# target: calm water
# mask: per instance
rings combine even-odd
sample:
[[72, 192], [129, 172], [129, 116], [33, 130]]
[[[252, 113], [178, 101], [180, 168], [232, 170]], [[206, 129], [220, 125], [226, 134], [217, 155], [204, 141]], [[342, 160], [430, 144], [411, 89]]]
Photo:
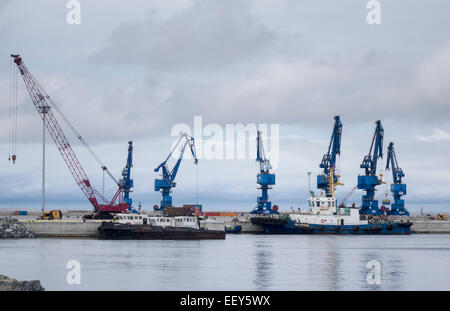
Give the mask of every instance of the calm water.
[[[22, 280], [39, 279], [47, 290], [445, 290], [450, 290], [450, 235], [371, 236], [272, 236], [244, 235], [228, 235], [225, 241], [104, 241], [92, 239], [44, 239], [0, 240], [0, 273]], [[68, 285], [66, 281], [67, 261], [77, 259], [81, 264], [81, 285]], [[368, 284], [366, 279], [369, 270], [366, 265], [369, 260], [377, 260], [381, 265], [381, 280], [379, 285]]]

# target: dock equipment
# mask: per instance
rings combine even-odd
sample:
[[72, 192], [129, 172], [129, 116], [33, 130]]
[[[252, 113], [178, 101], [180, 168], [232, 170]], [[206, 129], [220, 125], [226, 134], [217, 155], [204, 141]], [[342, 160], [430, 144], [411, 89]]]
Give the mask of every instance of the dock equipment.
[[62, 212], [59, 210], [52, 210], [50, 211], [44, 211], [40, 217], [41, 220], [50, 220], [61, 219], [62, 217]]
[[[125, 181], [124, 183], [118, 182], [69, 121], [39, 83], [33, 76], [23, 61], [20, 55], [11, 55], [22, 77], [28, 92], [36, 109], [44, 123], [47, 130], [52, 138], [77, 184], [93, 206], [95, 213], [99, 214], [122, 213], [127, 213], [131, 208], [129, 197], [128, 195], [132, 186], [132, 182], [129, 178], [130, 171], [127, 169], [127, 174], [128, 183]], [[117, 184], [118, 188], [112, 200], [108, 200], [93, 187], [82, 166], [74, 152], [55, 116], [53, 110], [57, 111], [62, 118], [74, 133], [79, 141], [85, 146], [101, 167], [111, 178]], [[124, 202], [124, 193], [127, 194], [128, 202]], [[129, 151], [130, 169], [131, 167], [131, 149]], [[127, 187], [126, 192], [124, 192], [123, 184]], [[99, 203], [98, 197], [101, 201]]]
[[323, 156], [322, 161], [318, 167], [323, 168], [323, 173], [317, 176], [317, 188], [320, 189], [325, 190], [325, 194], [330, 197], [334, 196], [335, 186], [338, 185], [343, 185], [339, 180], [340, 175], [336, 175], [336, 159], [337, 155], [340, 155], [340, 151], [342, 132], [342, 124], [340, 120], [340, 116], [334, 116], [335, 122], [330, 142], [327, 153]]
[[387, 151], [387, 157], [386, 170], [391, 170], [393, 178], [393, 181], [391, 185], [391, 191], [393, 195], [394, 201], [391, 205], [391, 209], [386, 213], [389, 215], [409, 215], [409, 212], [405, 208], [404, 201], [402, 198], [402, 196], [407, 194], [407, 189], [406, 184], [402, 183], [402, 179], [405, 175], [402, 169], [398, 165], [396, 155], [394, 148], [394, 143], [390, 141]]
[[[155, 179], [154, 190], [162, 192], [162, 198], [160, 206], [155, 205], [154, 209], [158, 211], [162, 211], [166, 207], [172, 207], [172, 196], [169, 194], [172, 192], [172, 188], [176, 187], [175, 179], [185, 151], [186, 147], [189, 146], [192, 155], [194, 159], [194, 164], [198, 165], [198, 160], [196, 154], [194, 138], [190, 136], [185, 133], [183, 133], [180, 137], [177, 142], [172, 149], [167, 157], [154, 171], [157, 172], [162, 169], [162, 179]], [[172, 170], [169, 169], [167, 162], [171, 157], [173, 153], [180, 144], [183, 139], [185, 139], [185, 141], [181, 148], [180, 154], [178, 159], [175, 164]]]
[[357, 185], [358, 189], [363, 189], [366, 193], [362, 197], [362, 205], [360, 211], [362, 215], [381, 215], [382, 213], [378, 207], [378, 200], [374, 200], [376, 187], [382, 183], [382, 178], [376, 175], [378, 158], [383, 158], [383, 144], [384, 130], [380, 120], [375, 121], [376, 126], [369, 152], [364, 158], [360, 167], [365, 169], [365, 175], [359, 175]]
[[263, 143], [261, 135], [261, 131], [257, 131], [257, 154], [256, 161], [259, 162], [260, 170], [259, 174], [257, 176], [257, 183], [261, 186], [257, 189], [261, 189], [261, 196], [257, 198], [257, 205], [254, 210], [249, 213], [254, 214], [265, 215], [276, 214], [280, 213], [276, 210], [279, 208], [275, 205], [272, 209], [271, 201], [270, 203], [268, 195], [268, 190], [272, 188], [271, 185], [275, 185], [275, 174], [269, 172], [272, 168], [270, 161], [266, 157], [264, 150]]

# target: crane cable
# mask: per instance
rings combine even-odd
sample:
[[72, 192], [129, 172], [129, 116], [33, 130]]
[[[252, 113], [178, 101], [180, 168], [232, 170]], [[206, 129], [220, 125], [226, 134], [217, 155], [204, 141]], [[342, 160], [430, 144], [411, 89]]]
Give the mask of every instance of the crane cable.
[[16, 159], [17, 145], [17, 128], [18, 122], [17, 115], [18, 117], [17, 109], [18, 103], [17, 105], [18, 91], [17, 87], [18, 83], [18, 72], [14, 65], [13, 60], [10, 64], [10, 96], [9, 119], [9, 153], [8, 160], [12, 162], [14, 164]]
[[59, 108], [53, 101], [54, 100], [50, 100], [51, 104], [69, 127], [75, 135], [77, 138], [82, 144], [89, 152], [101, 167], [103, 171], [107, 171], [106, 172], [115, 183], [119, 185], [119, 183], [106, 166], [92, 149], [87, 143], [84, 139], [66, 117]]

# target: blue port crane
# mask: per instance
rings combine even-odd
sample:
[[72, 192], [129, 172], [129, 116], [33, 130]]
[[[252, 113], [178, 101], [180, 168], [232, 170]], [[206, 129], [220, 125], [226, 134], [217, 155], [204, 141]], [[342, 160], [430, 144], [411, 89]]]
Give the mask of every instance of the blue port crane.
[[[341, 140], [342, 134], [342, 123], [340, 120], [340, 116], [334, 116], [335, 122], [330, 142], [327, 153], [323, 156], [322, 161], [318, 167], [323, 168], [323, 173], [317, 176], [317, 188], [324, 190], [327, 196], [334, 196], [335, 185], [342, 185], [339, 181], [339, 175], [336, 175], [336, 159], [337, 155], [340, 155]], [[331, 178], [333, 178], [331, 183]]]
[[261, 135], [261, 131], [257, 131], [257, 154], [256, 161], [259, 162], [260, 170], [259, 174], [257, 176], [257, 182], [260, 186], [261, 196], [257, 198], [257, 206], [249, 213], [254, 214], [266, 215], [275, 214], [279, 214], [276, 204], [273, 208], [268, 196], [268, 190], [271, 189], [271, 185], [275, 185], [275, 175], [270, 172], [272, 168], [270, 162], [266, 157], [264, 149]]
[[133, 142], [129, 140], [128, 145], [129, 143], [128, 149], [128, 153], [126, 165], [122, 171], [122, 177], [119, 181], [119, 183], [122, 189], [123, 193], [123, 199], [124, 203], [128, 204], [129, 208], [128, 209], [129, 212], [137, 212], [132, 206], [132, 202], [133, 202], [132, 198], [130, 196], [131, 191], [132, 193], [131, 187], [132, 189], [134, 185], [134, 181], [131, 177], [131, 169], [133, 165], [132, 163], [133, 151]]
[[358, 178], [357, 188], [365, 191], [366, 192], [362, 197], [362, 205], [360, 210], [361, 214], [368, 215], [380, 215], [382, 213], [378, 207], [378, 200], [374, 200], [375, 196], [376, 187], [382, 183], [382, 179], [376, 175], [377, 169], [377, 161], [379, 158], [383, 158], [383, 144], [384, 130], [380, 120], [375, 121], [376, 126], [369, 152], [364, 158], [359, 168], [365, 169], [365, 175], [359, 175]]
[[[164, 210], [165, 207], [172, 207], [172, 196], [169, 194], [172, 192], [172, 188], [176, 187], [175, 179], [181, 163], [186, 147], [189, 146], [191, 152], [194, 159], [194, 164], [198, 165], [198, 160], [196, 154], [194, 138], [185, 133], [180, 136], [177, 142], [172, 149], [167, 157], [154, 171], [157, 172], [161, 169], [162, 171], [162, 179], [155, 179], [155, 191], [160, 191], [162, 194], [162, 199], [160, 207], [155, 206], [154, 209], [157, 210]], [[179, 146], [183, 139], [185, 139], [184, 143], [181, 148], [180, 155], [171, 171], [167, 163], [178, 146]]]
[[387, 155], [386, 170], [391, 170], [393, 178], [393, 181], [391, 185], [391, 191], [394, 197], [394, 201], [391, 205], [391, 209], [388, 211], [388, 215], [409, 215], [409, 212], [405, 209], [404, 202], [402, 196], [407, 194], [406, 184], [402, 183], [402, 179], [405, 175], [402, 169], [398, 165], [396, 154], [394, 148], [394, 143], [390, 141], [387, 151]]

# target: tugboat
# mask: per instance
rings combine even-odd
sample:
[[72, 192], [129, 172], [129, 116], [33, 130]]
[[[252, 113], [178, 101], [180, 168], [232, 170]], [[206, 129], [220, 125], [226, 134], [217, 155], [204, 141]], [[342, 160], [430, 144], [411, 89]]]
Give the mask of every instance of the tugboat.
[[294, 213], [282, 215], [260, 216], [251, 217], [251, 223], [263, 226], [265, 233], [278, 234], [352, 234], [361, 235], [374, 234], [397, 235], [405, 235], [410, 234], [410, 228], [412, 224], [410, 221], [392, 221], [385, 217], [360, 216], [359, 208], [355, 207], [337, 207], [335, 197], [329, 197], [322, 195], [316, 197], [312, 191], [308, 199], [309, 207], [309, 211], [305, 213]]
[[[292, 213], [283, 215], [257, 216], [251, 218], [251, 223], [263, 226], [264, 233], [281, 234], [353, 234], [360, 235], [373, 234], [396, 235], [406, 235], [411, 233], [410, 228], [413, 224], [408, 220], [393, 221], [386, 216], [360, 216], [360, 208], [354, 207], [338, 206], [334, 194], [334, 190], [327, 195], [322, 194], [317, 197], [312, 190], [308, 199], [309, 211], [305, 213]], [[329, 189], [334, 189], [334, 177], [328, 178]], [[330, 176], [334, 174], [332, 169]]]
[[148, 215], [118, 214], [114, 217], [113, 222], [103, 222], [98, 229], [100, 239], [145, 239], [176, 240], [222, 239], [225, 239], [225, 230], [209, 230], [200, 228], [196, 217], [190, 216], [167, 217], [161, 216], [157, 216], [149, 217]]

